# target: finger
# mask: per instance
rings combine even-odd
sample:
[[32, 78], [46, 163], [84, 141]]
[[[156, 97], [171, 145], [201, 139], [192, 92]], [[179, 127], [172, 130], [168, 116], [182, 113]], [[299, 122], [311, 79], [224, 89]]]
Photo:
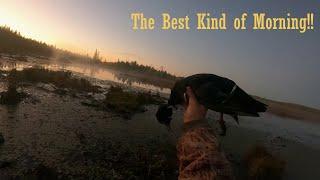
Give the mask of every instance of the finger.
[[190, 89], [192, 88], [188, 86], [186, 90], [186, 94], [188, 95], [189, 99], [189, 103], [198, 103], [194, 93], [192, 89]]
[[187, 95], [186, 93], [183, 94], [184, 100], [184, 104], [183, 105], [186, 110], [188, 106], [188, 104], [189, 103], [188, 100], [189, 102]]

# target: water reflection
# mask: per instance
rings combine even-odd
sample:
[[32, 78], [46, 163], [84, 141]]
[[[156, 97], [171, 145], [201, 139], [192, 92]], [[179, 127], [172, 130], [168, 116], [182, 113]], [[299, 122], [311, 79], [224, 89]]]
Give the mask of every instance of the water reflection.
[[44, 67], [44, 68], [57, 71], [58, 70], [66, 70], [83, 75], [95, 78], [101, 80], [113, 81], [119, 83], [125, 84], [131, 86], [142, 88], [158, 92], [164, 93], [168, 93], [171, 91], [167, 88], [159, 87], [156, 81], [146, 81], [141, 78], [133, 76], [125, 72], [118, 71], [109, 69], [105, 67], [101, 67], [95, 64], [87, 64], [85, 65], [77, 63], [67, 63], [55, 62], [53, 63], [49, 61], [43, 61], [35, 62], [34, 60], [30, 62], [31, 61], [24, 62], [8, 60], [4, 60], [4, 61], [0, 63], [0, 69], [8, 71], [12, 69], [23, 70], [21, 69], [37, 66]]
[[28, 63], [24, 63], [8, 62], [1, 62], [0, 65], [0, 69], [6, 71], [14, 69], [21, 70], [24, 68], [31, 67], [33, 66], [26, 64]]

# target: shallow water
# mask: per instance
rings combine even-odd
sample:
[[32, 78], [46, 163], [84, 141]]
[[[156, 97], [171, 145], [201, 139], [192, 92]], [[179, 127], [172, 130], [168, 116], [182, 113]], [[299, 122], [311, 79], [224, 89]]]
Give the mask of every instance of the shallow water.
[[112, 70], [104, 67], [100, 67], [94, 64], [92, 65], [84, 65], [77, 63], [60, 63], [53, 61], [44, 60], [40, 60], [30, 57], [28, 58], [28, 62], [13, 61], [5, 57], [1, 57], [2, 61], [0, 65], [0, 70], [8, 70], [15, 69], [20, 70], [34, 66], [40, 66], [52, 70], [67, 70], [84, 76], [88, 76], [92, 78], [103, 80], [111, 81], [131, 86], [150, 90], [163, 93], [169, 93], [171, 89], [154, 86], [156, 85], [149, 84], [139, 80], [138, 78], [131, 77], [119, 71]]
[[320, 149], [320, 124], [318, 123], [307, 122], [300, 120], [290, 119], [281, 117], [268, 113], [263, 113], [260, 118], [254, 118], [248, 117], [242, 118], [240, 126], [245, 128], [256, 129], [261, 131], [266, 132], [273, 136], [278, 136], [298, 142]]

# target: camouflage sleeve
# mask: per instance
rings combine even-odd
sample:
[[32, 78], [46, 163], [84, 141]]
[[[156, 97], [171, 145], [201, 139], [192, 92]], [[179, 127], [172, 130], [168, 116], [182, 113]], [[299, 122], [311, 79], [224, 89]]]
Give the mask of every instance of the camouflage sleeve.
[[220, 146], [212, 129], [205, 120], [200, 121], [196, 121], [188, 123], [184, 125], [184, 133], [180, 138], [177, 145], [177, 154], [179, 162], [179, 179], [210, 179], [227, 180], [234, 179], [231, 166], [229, 162], [226, 158], [224, 154], [221, 150]]

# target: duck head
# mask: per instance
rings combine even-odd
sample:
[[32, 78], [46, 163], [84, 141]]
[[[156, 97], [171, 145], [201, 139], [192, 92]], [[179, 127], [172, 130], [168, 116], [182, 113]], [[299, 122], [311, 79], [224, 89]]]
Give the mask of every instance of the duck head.
[[170, 123], [172, 119], [172, 107], [169, 106], [171, 105], [165, 104], [159, 106], [156, 114], [156, 117], [159, 123], [163, 124], [167, 126], [170, 126]]

